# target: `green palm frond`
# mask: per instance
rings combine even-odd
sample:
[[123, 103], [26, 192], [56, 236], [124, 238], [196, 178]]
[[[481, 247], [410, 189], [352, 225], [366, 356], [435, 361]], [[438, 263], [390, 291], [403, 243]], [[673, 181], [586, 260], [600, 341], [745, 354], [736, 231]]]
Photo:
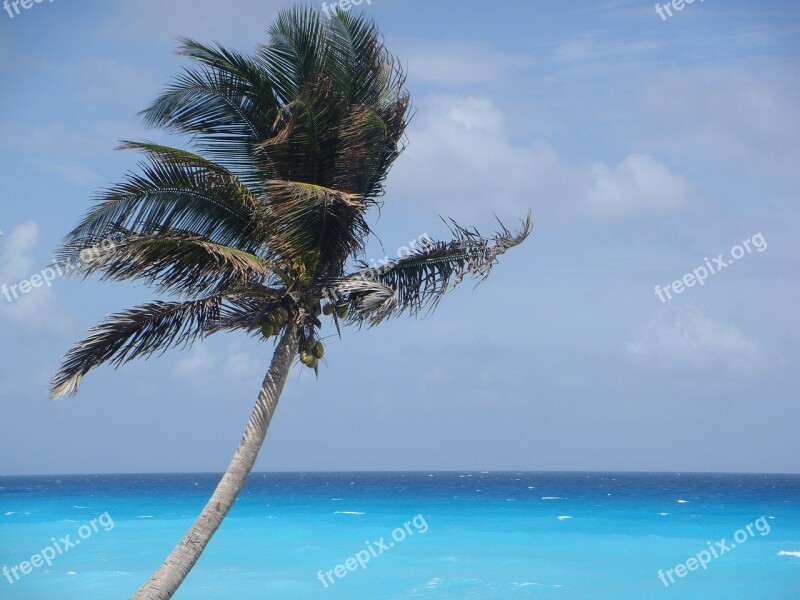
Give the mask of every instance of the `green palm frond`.
[[273, 81], [276, 96], [283, 105], [289, 104], [299, 96], [306, 85], [319, 71], [325, 71], [326, 62], [332, 60], [328, 30], [321, 19], [318, 11], [311, 7], [306, 7], [281, 12], [276, 21], [269, 29], [270, 43], [260, 47], [258, 53]]
[[261, 336], [261, 327], [267, 315], [279, 306], [287, 307], [284, 290], [254, 285], [244, 285], [236, 288], [236, 293], [227, 296], [220, 310], [219, 320], [213, 329], [212, 334], [220, 331], [243, 330], [255, 336]]
[[189, 167], [193, 166], [197, 167], [204, 168], [210, 171], [216, 171], [222, 174], [228, 174], [227, 170], [217, 163], [201, 155], [185, 149], [169, 146], [148, 141], [136, 141], [122, 140], [116, 150], [138, 150], [148, 155], [153, 161], [165, 164], [172, 164], [183, 165]]
[[280, 106], [273, 89], [273, 83], [263, 65], [260, 61], [221, 47], [207, 46], [190, 39], [182, 39], [179, 53], [194, 59], [199, 64], [198, 68], [186, 70], [176, 78], [166, 91], [141, 113], [146, 125], [166, 128], [179, 133], [193, 135], [199, 150], [246, 179], [249, 185], [258, 185], [254, 147], [273, 134], [273, 124]]
[[189, 296], [223, 290], [247, 283], [269, 284], [272, 273], [270, 263], [253, 254], [231, 247], [219, 244], [195, 234], [171, 230], [151, 234], [119, 233], [113, 244], [105, 248], [98, 242], [88, 254], [83, 247], [64, 246], [68, 254], [87, 257], [73, 273], [77, 276], [86, 276], [99, 273], [102, 280], [127, 280], [136, 279], [154, 287], [159, 292]]
[[316, 249], [320, 249], [320, 262], [315, 271], [319, 276], [329, 273], [340, 273], [347, 258], [363, 249], [364, 240], [370, 229], [363, 218], [369, 203], [361, 197], [321, 186], [298, 182], [274, 180], [267, 183], [265, 188], [272, 234], [271, 245], [284, 260], [289, 262], [301, 259]]
[[[500, 223], [501, 231], [490, 237], [483, 237], [477, 230], [461, 227], [451, 219], [449, 226], [455, 238], [449, 242], [426, 240], [423, 248], [410, 255], [378, 269], [365, 268], [330, 286], [336, 294], [351, 305], [350, 320], [360, 324], [366, 322], [373, 324], [389, 316], [408, 310], [414, 315], [434, 309], [442, 298], [469, 275], [481, 281], [487, 277], [500, 256], [509, 249], [522, 243], [531, 231], [532, 223], [530, 213], [521, 223], [520, 229], [514, 233]], [[392, 310], [382, 309], [378, 320], [364, 307], [364, 293], [350, 288], [351, 281], [365, 280], [385, 286], [395, 291], [396, 303]]]
[[391, 165], [404, 150], [401, 141], [407, 122], [408, 99], [403, 98], [381, 114], [374, 107], [364, 106], [353, 108], [343, 120], [340, 128], [339, 139], [333, 171], [335, 175], [334, 186], [339, 189], [350, 190], [368, 197], [377, 197], [383, 194], [383, 183]]
[[154, 302], [109, 316], [106, 321], [90, 330], [88, 337], [78, 343], [64, 356], [61, 367], [51, 382], [51, 396], [56, 399], [75, 394], [82, 378], [89, 370], [103, 363], [119, 366], [140, 356], [148, 356], [171, 347], [189, 344], [214, 330], [219, 321], [220, 307], [225, 296], [219, 294], [187, 302]]
[[192, 157], [189, 162], [177, 162], [174, 154], [167, 160], [154, 157], [140, 165], [142, 174], [129, 174], [127, 181], [105, 191], [100, 197], [100, 202], [68, 236], [67, 242], [79, 246], [81, 241], [101, 236], [112, 230], [122, 228], [140, 233], [153, 233], [174, 229], [191, 232], [220, 244], [236, 247], [246, 251], [254, 252], [263, 247], [267, 240], [260, 214], [263, 210], [262, 204], [236, 176], [221, 168], [197, 164]]
[[333, 69], [338, 69], [336, 79], [351, 105], [386, 106], [393, 103], [404, 94], [405, 77], [403, 71], [386, 50], [376, 24], [352, 13], [338, 10], [329, 21], [330, 32], [331, 54], [336, 58], [332, 65]]
[[410, 97], [405, 89], [406, 76], [402, 69], [385, 48], [376, 25], [353, 14], [341, 11], [331, 19], [332, 40], [342, 58], [339, 62], [347, 67], [342, 79], [349, 88], [350, 107], [339, 128], [339, 145], [336, 166], [337, 186], [371, 198], [382, 194], [381, 185], [391, 165], [403, 150], [401, 143], [409, 118]]
[[378, 197], [382, 192], [381, 184], [390, 166], [400, 152], [398, 145], [406, 126], [409, 100], [402, 71], [384, 48], [375, 23], [349, 15], [338, 14], [329, 20], [322, 20], [317, 10], [287, 11], [273, 29], [272, 43], [260, 49], [260, 54], [271, 73], [281, 81], [275, 87], [282, 89], [283, 104], [276, 122], [276, 135], [267, 140], [258, 148], [275, 164], [285, 169], [277, 178], [318, 184], [369, 197]]
[[325, 178], [331, 167], [332, 157], [331, 147], [335, 142], [335, 127], [338, 116], [331, 113], [331, 108], [323, 96], [328, 93], [320, 86], [315, 86], [282, 108], [276, 121], [277, 133], [258, 147], [259, 152], [275, 167], [275, 178], [321, 184], [325, 185], [331, 183]]

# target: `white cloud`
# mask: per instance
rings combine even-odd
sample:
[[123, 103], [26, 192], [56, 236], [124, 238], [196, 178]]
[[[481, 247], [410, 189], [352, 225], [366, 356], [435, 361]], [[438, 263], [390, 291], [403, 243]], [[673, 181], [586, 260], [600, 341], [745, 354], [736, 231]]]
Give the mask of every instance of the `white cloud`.
[[486, 97], [448, 95], [431, 97], [424, 101], [409, 133], [411, 144], [393, 171], [389, 191], [422, 207], [438, 209], [459, 218], [494, 211], [502, 215], [517, 214], [531, 206], [537, 214], [542, 209], [593, 218], [616, 218], [678, 211], [685, 204], [691, 186], [679, 175], [651, 156], [635, 153], [612, 166], [599, 162], [583, 165], [570, 164], [560, 157], [549, 142], [540, 140], [528, 145], [515, 144], [510, 138], [504, 113]]
[[693, 306], [678, 308], [665, 308], [650, 322], [638, 330], [625, 349], [628, 356], [638, 363], [664, 370], [681, 369], [705, 369], [709, 367], [731, 373], [750, 373], [759, 369], [763, 362], [762, 350], [757, 342], [749, 339], [735, 326], [717, 321], [707, 316]]
[[19, 288], [21, 282], [30, 282], [31, 278], [41, 274], [43, 267], [36, 261], [35, 254], [39, 247], [41, 239], [37, 223], [32, 220], [16, 227], [5, 237], [0, 252], [0, 285], [5, 285], [0, 296], [0, 317], [28, 329], [60, 334], [71, 330], [72, 318], [56, 301], [51, 287], [40, 283], [40, 287], [32, 287], [27, 293], [23, 293]]
[[5, 279], [13, 279], [20, 278], [31, 273], [35, 264], [35, 260], [32, 255], [38, 247], [41, 240], [37, 222], [30, 221], [14, 228], [8, 236], [0, 254], [0, 271]]
[[624, 216], [636, 213], [671, 212], [681, 207], [689, 193], [689, 185], [681, 176], [672, 172], [663, 164], [649, 156], [641, 154], [631, 154], [614, 168], [601, 163], [593, 165], [590, 170], [592, 181], [585, 195], [585, 208], [598, 216]]
[[399, 161], [392, 174], [390, 192], [398, 191], [405, 201], [410, 201], [433, 208], [446, 207], [446, 213], [462, 218], [465, 212], [470, 215], [477, 210], [487, 213], [493, 210], [505, 215], [510, 211], [518, 212], [520, 206], [530, 199], [530, 184], [541, 181], [542, 170], [552, 161], [552, 153], [549, 147], [542, 145], [532, 149], [513, 146], [506, 137], [503, 113], [490, 100], [481, 97], [447, 96], [436, 96], [424, 102], [413, 122], [409, 134], [412, 143]]

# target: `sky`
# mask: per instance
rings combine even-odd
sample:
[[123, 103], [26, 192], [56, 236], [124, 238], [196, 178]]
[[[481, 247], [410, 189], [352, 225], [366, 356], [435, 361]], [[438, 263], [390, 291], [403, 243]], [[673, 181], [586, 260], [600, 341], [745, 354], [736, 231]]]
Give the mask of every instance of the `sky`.
[[[326, 362], [318, 379], [298, 365], [292, 371], [256, 468], [260, 471], [452, 470], [800, 472], [798, 373], [800, 274], [800, 5], [795, 0], [695, 1], [660, 17], [650, 0], [538, 1], [365, 0], [356, 10], [376, 20], [392, 53], [406, 66], [415, 114], [408, 131], [408, 146], [388, 177], [384, 207], [370, 222], [377, 235], [366, 252], [377, 261], [424, 234], [437, 239], [449, 235], [440, 215], [491, 234], [498, 218], [510, 226], [531, 210], [535, 229], [524, 245], [505, 254], [485, 284], [464, 283], [424, 319], [398, 318], [373, 329], [346, 329], [341, 341], [326, 330]], [[267, 0], [55, 0], [0, 12], [0, 284], [18, 285], [44, 270], [62, 238], [92, 206], [95, 195], [137, 167], [134, 153], [114, 151], [120, 140], [151, 139], [180, 145], [184, 141], [143, 127], [137, 115], [187, 62], [174, 53], [179, 35], [250, 51], [267, 40], [266, 30], [287, 3]], [[57, 278], [10, 301], [0, 295], [0, 475], [147, 472], [218, 472], [225, 469], [240, 438], [271, 356], [272, 344], [224, 333], [187, 349], [88, 374], [77, 397], [51, 402], [46, 389], [63, 353], [106, 315], [158, 297], [142, 285]]]

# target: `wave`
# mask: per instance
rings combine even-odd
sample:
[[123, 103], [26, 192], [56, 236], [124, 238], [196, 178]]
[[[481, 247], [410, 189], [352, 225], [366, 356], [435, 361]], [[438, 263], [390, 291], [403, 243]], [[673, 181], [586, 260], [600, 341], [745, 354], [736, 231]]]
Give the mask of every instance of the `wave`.
[[550, 496], [546, 496], [541, 498], [543, 500], [558, 500], [563, 499], [560, 497]]
[[356, 515], [363, 515], [367, 514], [365, 512], [353, 511], [335, 511], [334, 515], [335, 514], [339, 514]]
[[778, 553], [778, 556], [791, 556], [795, 557], [800, 558], [800, 551], [783, 551], [783, 550]]
[[574, 517], [567, 515], [562, 515], [557, 517], [559, 521], [560, 520], [572, 519]]

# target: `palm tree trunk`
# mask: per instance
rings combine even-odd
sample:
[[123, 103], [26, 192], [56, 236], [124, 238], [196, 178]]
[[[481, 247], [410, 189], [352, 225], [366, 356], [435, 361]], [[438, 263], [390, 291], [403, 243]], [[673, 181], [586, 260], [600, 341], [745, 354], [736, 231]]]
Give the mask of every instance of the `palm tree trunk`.
[[294, 320], [290, 320], [277, 346], [247, 427], [235, 455], [209, 501], [193, 525], [149, 581], [133, 596], [130, 600], [166, 600], [172, 597], [194, 566], [236, 499], [252, 469], [263, 443], [297, 349], [298, 327]]

